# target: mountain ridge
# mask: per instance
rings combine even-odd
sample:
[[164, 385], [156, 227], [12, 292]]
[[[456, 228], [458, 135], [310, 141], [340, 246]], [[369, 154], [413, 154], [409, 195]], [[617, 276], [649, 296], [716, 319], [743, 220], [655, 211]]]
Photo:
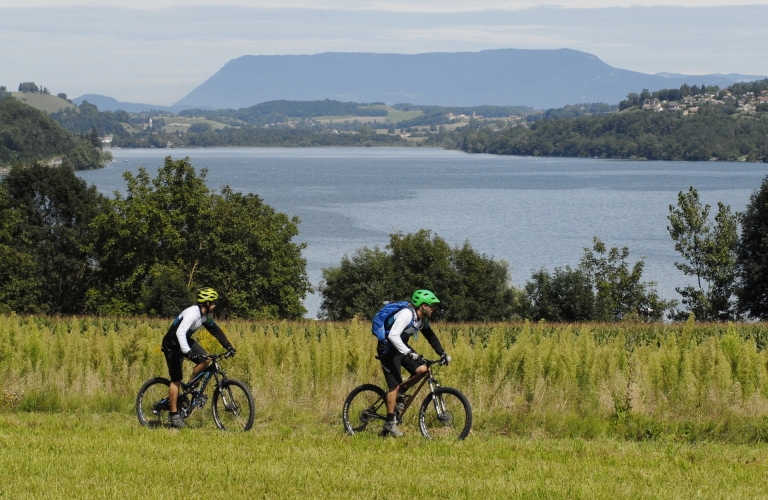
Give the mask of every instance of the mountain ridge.
[[727, 75], [703, 75], [663, 76], [646, 74], [612, 67], [594, 55], [570, 49], [540, 50], [512, 49], [493, 49], [476, 52], [436, 52], [417, 54], [392, 54], [345, 52], [328, 52], [314, 55], [244, 56], [229, 61], [217, 72], [174, 105], [207, 109], [239, 108], [277, 99], [298, 100], [336, 99], [341, 101], [428, 104], [457, 106], [494, 105], [520, 105], [543, 109], [588, 102], [603, 102], [614, 104], [625, 98], [627, 93], [646, 89], [676, 88], [685, 83], [727, 86], [737, 81]]

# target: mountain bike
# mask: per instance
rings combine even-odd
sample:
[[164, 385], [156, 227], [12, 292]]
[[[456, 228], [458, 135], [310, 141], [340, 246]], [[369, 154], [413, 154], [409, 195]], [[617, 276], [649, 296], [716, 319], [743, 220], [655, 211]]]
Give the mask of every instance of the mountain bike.
[[[441, 387], [434, 375], [432, 366], [440, 363], [440, 360], [421, 359], [427, 367], [427, 371], [421, 376], [421, 382], [411, 394], [406, 391], [398, 395], [398, 406], [395, 417], [402, 423], [404, 415], [424, 386], [428, 384], [428, 391], [420, 406], [418, 416], [418, 424], [421, 434], [431, 440], [454, 439], [464, 440], [472, 428], [472, 411], [467, 399], [457, 388]], [[348, 434], [369, 433], [385, 435], [383, 428], [387, 414], [385, 399], [386, 392], [380, 387], [372, 384], [364, 384], [353, 389], [344, 402], [342, 417], [345, 429]], [[414, 383], [418, 383], [419, 378]]]
[[[204, 408], [208, 400], [205, 391], [211, 378], [215, 381], [211, 406], [214, 422], [219, 429], [226, 430], [248, 431], [252, 426], [255, 415], [254, 400], [247, 386], [239, 380], [228, 378], [220, 365], [220, 359], [230, 357], [228, 353], [208, 355], [211, 362], [210, 366], [200, 373], [188, 384], [183, 384], [177, 400], [177, 409], [182, 418], [187, 419], [195, 410]], [[168, 390], [170, 382], [167, 378], [155, 377], [145, 382], [139, 391], [136, 400], [136, 413], [141, 425], [153, 428], [166, 426], [170, 409]]]

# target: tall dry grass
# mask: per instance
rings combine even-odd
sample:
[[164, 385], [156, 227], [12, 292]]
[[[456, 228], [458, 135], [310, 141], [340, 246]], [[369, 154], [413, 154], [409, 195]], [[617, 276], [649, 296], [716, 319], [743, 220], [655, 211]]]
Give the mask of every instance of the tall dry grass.
[[[439, 372], [442, 384], [457, 387], [470, 398], [475, 418], [474, 432], [589, 436], [615, 434], [635, 439], [675, 436], [686, 439], [768, 440], [768, 354], [762, 349], [768, 330], [764, 324], [717, 325], [683, 324], [556, 325], [523, 323], [434, 325], [453, 362]], [[155, 319], [65, 318], [8, 315], [0, 317], [0, 374], [2, 378], [2, 409], [131, 412], [136, 391], [147, 377], [168, 374], [159, 344], [170, 322]], [[383, 382], [379, 363], [374, 357], [374, 339], [367, 323], [271, 322], [222, 322], [227, 335], [238, 350], [238, 356], [224, 363], [228, 374], [249, 384], [257, 400], [257, 418], [263, 421], [338, 423], [343, 398], [356, 384]], [[210, 353], [220, 350], [215, 340], [203, 331], [197, 335]], [[412, 346], [428, 357], [433, 354], [425, 340], [417, 340]]]

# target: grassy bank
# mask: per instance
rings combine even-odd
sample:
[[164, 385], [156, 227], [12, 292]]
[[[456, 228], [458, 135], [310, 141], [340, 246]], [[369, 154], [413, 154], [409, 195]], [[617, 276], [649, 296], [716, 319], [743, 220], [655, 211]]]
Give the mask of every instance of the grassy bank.
[[[521, 324], [435, 324], [436, 331], [455, 361], [438, 374], [443, 385], [457, 387], [469, 397], [474, 413], [473, 436], [543, 436], [687, 442], [710, 440], [738, 443], [768, 441], [768, 354], [762, 349], [768, 328], [759, 324], [731, 325], [561, 325]], [[166, 375], [166, 366], [158, 345], [168, 326], [168, 321], [139, 319], [19, 317], [11, 314], [0, 321], [0, 373], [3, 377], [2, 404], [5, 412], [52, 411], [131, 414], [135, 394], [142, 382], [153, 375]], [[257, 425], [322, 426], [339, 429], [341, 403], [354, 386], [369, 382], [381, 384], [382, 378], [367, 323], [348, 323], [284, 322], [278, 323], [226, 322], [222, 323], [239, 354], [224, 365], [229, 375], [245, 381], [252, 389], [257, 401]], [[215, 340], [201, 332], [201, 343], [212, 352], [218, 351]], [[420, 339], [412, 345], [423, 354], [433, 354], [425, 341]]]
[[[0, 414], [0, 498], [170, 498], [176, 496], [195, 498], [408, 498], [435, 496], [442, 498], [613, 498], [758, 498], [764, 496], [764, 478], [768, 470], [766, 445], [680, 444], [662, 441], [638, 443], [603, 439], [594, 440], [488, 436], [447, 444], [427, 442], [415, 435], [399, 440], [346, 436], [321, 424], [297, 427], [279, 423], [261, 426], [246, 434], [221, 433], [212, 429], [151, 431], [137, 426], [131, 417], [122, 414]], [[394, 469], [382, 465], [386, 460]]]

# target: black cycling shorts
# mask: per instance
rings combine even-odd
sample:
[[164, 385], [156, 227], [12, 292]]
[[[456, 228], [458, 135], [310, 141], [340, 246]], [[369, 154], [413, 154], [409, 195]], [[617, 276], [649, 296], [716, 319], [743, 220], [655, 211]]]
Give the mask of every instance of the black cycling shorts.
[[387, 384], [390, 389], [401, 384], [403, 381], [401, 374], [401, 367], [405, 369], [412, 375], [415, 374], [416, 369], [423, 364], [397, 351], [397, 349], [390, 345], [387, 354], [382, 354], [385, 349], [384, 345], [380, 344], [377, 349], [377, 353], [379, 357]]
[[[171, 348], [164, 347], [162, 349], [165, 356], [169, 372], [170, 380], [173, 382], [178, 382], [183, 380], [183, 360], [186, 358], [179, 347]], [[192, 341], [189, 345], [192, 352], [199, 355], [207, 356], [207, 352], [205, 350], [199, 343]]]

